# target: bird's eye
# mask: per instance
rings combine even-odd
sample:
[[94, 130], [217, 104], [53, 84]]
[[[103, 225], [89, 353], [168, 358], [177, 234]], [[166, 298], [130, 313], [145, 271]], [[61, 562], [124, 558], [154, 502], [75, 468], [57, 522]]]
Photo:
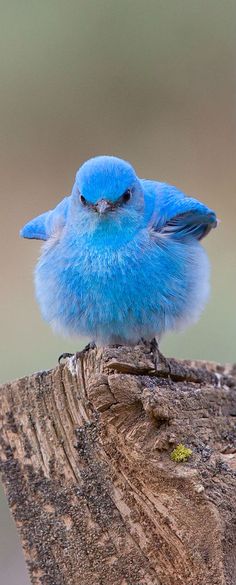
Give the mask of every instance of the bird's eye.
[[85, 204], [87, 203], [85, 198], [82, 194], [80, 197], [80, 201], [83, 205], [87, 205]]
[[125, 203], [129, 201], [131, 197], [131, 190], [129, 189], [127, 190], [126, 190], [122, 197], [122, 198]]

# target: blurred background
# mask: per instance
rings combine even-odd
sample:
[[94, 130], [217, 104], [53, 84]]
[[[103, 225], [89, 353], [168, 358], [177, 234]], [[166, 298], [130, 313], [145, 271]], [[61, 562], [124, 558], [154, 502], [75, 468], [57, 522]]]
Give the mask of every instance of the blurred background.
[[[81, 345], [55, 336], [41, 319], [34, 297], [32, 273], [40, 248], [40, 242], [19, 240], [19, 228], [32, 217], [52, 207], [66, 194], [70, 193], [76, 170], [85, 159], [98, 154], [113, 154], [129, 160], [141, 177], [149, 177], [174, 184], [191, 196], [195, 196], [217, 211], [223, 223], [204, 242], [212, 263], [212, 293], [210, 301], [199, 323], [182, 334], [167, 336], [161, 347], [166, 355], [234, 362], [236, 356], [235, 339], [236, 320], [235, 303], [236, 271], [235, 249], [236, 241], [235, 219], [236, 205], [235, 189], [236, 149], [236, 4], [234, 0], [162, 0], [42, 0], [38, 2], [0, 1], [1, 189], [1, 277], [0, 297], [1, 305], [0, 373], [2, 382], [42, 369], [53, 367], [60, 352], [80, 349]], [[5, 585], [25, 585], [29, 583], [14, 527], [3, 496], [0, 500], [0, 548], [1, 582]]]

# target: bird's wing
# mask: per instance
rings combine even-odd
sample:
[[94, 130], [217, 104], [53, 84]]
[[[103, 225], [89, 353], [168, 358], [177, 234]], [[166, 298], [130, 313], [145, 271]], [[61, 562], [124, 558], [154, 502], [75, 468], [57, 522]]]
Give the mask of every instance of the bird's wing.
[[217, 227], [217, 218], [215, 212], [197, 200], [186, 196], [180, 191], [174, 187], [163, 183], [159, 183], [152, 181], [142, 180], [145, 195], [146, 207], [146, 222], [155, 233], [181, 240], [188, 238], [194, 238], [199, 240], [206, 236], [211, 229]]
[[70, 197], [66, 197], [52, 210], [50, 210], [38, 216], [30, 221], [22, 228], [20, 232], [20, 236], [24, 238], [44, 240], [48, 240], [51, 236], [60, 234], [64, 227], [66, 222], [69, 207]]

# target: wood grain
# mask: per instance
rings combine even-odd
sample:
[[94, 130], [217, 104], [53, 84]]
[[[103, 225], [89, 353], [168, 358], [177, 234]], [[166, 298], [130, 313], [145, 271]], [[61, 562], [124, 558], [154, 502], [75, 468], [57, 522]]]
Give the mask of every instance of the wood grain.
[[[55, 585], [236, 585], [236, 368], [212, 363], [166, 360], [147, 343], [131, 348], [125, 347], [94, 349], [82, 356], [74, 357], [51, 371], [38, 373], [1, 387], [1, 429], [0, 434], [2, 478], [10, 506], [18, 528], [29, 569], [32, 584]], [[185, 464], [171, 461], [171, 451], [180, 443], [193, 450], [192, 456]]]

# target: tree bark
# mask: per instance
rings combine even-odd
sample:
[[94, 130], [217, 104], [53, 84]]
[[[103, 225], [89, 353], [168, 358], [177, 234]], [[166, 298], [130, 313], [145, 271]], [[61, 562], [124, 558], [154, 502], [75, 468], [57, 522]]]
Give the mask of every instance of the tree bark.
[[[0, 435], [2, 476], [10, 507], [18, 528], [33, 585], [235, 585], [236, 579], [236, 369], [229, 366], [221, 366], [213, 363], [166, 360], [148, 344], [129, 348], [125, 347], [94, 349], [81, 356], [71, 358], [51, 371], [38, 373], [3, 386], [1, 390], [1, 430]], [[192, 456], [178, 464], [173, 450], [179, 443], [192, 450]]]

